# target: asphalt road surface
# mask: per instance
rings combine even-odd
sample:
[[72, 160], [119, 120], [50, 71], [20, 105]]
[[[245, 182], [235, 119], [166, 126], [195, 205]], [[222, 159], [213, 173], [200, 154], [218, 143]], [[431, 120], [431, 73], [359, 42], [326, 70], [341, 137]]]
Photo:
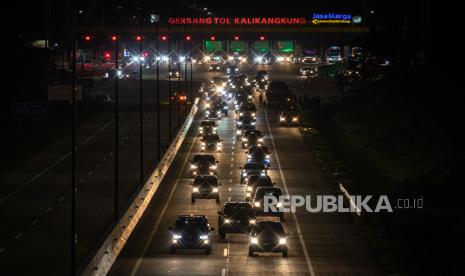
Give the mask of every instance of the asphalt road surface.
[[[233, 235], [226, 241], [220, 241], [215, 233], [212, 254], [208, 256], [197, 253], [168, 254], [168, 246], [171, 236], [167, 229], [179, 214], [206, 214], [212, 226], [217, 227], [217, 212], [226, 200], [244, 200], [244, 186], [239, 183], [239, 169], [246, 161], [244, 152], [234, 139], [233, 115], [221, 120], [219, 133], [224, 140], [224, 151], [215, 155], [220, 162], [218, 174], [223, 185], [220, 190], [221, 200], [220, 206], [213, 201], [200, 200], [195, 204], [190, 203], [190, 178], [185, 164], [200, 148], [197, 133], [198, 118], [194, 123], [173, 165], [147, 211], [111, 271], [112, 275], [140, 274], [145, 275], [230, 275], [243, 274], [376, 275], [380, 273], [365, 245], [358, 235], [356, 227], [350, 223], [349, 215], [333, 214], [310, 214], [302, 212], [286, 216], [285, 228], [290, 235], [288, 258], [266, 254], [253, 258], [247, 257], [247, 240], [245, 236]], [[17, 275], [39, 272], [48, 275], [66, 275], [69, 268], [69, 208], [70, 166], [69, 137], [64, 137], [23, 163], [21, 167], [0, 176], [0, 216], [4, 219], [0, 227], [0, 272], [13, 272]], [[113, 122], [111, 112], [103, 112], [78, 127], [77, 180], [77, 229], [78, 263], [83, 264], [88, 253], [97, 248], [104, 235], [112, 227], [114, 168]], [[278, 128], [276, 115], [259, 111], [258, 116], [258, 128], [266, 134], [265, 144], [274, 151], [270, 173], [273, 181], [288, 194], [334, 194], [334, 185], [326, 182], [305, 146], [297, 128]], [[119, 209], [122, 213], [140, 185], [138, 87], [138, 76], [121, 81]], [[275, 65], [257, 66], [241, 65], [240, 70], [252, 76], [256, 70], [269, 70], [272, 80], [286, 80], [297, 95], [317, 96], [331, 96], [335, 94], [334, 83], [321, 83], [309, 88], [298, 74], [298, 67], [291, 65]], [[144, 172], [146, 176], [156, 164], [154, 68], [144, 71]], [[194, 70], [195, 81], [205, 81], [223, 73], [209, 73], [206, 65], [195, 65]], [[168, 145], [168, 113], [165, 99], [161, 116], [163, 145]], [[112, 95], [112, 82], [97, 82], [93, 94], [106, 93]], [[172, 108], [173, 134], [177, 123], [177, 110]], [[162, 96], [166, 99], [167, 83], [162, 82]], [[173, 82], [173, 91], [185, 86]], [[160, 76], [165, 76], [167, 68], [162, 66]]]
[[[347, 275], [383, 275], [363, 240], [359, 236], [356, 225], [352, 225], [349, 214], [325, 213], [311, 214], [300, 208], [295, 214], [286, 214], [284, 224], [289, 237], [289, 258], [284, 258], [279, 254], [261, 254], [256, 257], [249, 257], [247, 239], [245, 235], [234, 234], [224, 241], [219, 238], [216, 231], [213, 237], [213, 249], [211, 255], [204, 255], [202, 250], [178, 250], [179, 254], [171, 255], [168, 247], [173, 236], [167, 228], [173, 225], [177, 216], [184, 214], [201, 214], [208, 215], [210, 226], [217, 228], [218, 212], [226, 201], [245, 201], [245, 187], [240, 182], [240, 168], [246, 161], [245, 151], [235, 139], [234, 114], [230, 106], [230, 117], [224, 117], [219, 124], [219, 134], [223, 140], [224, 151], [214, 154], [218, 162], [218, 178], [222, 185], [220, 189], [220, 205], [213, 200], [199, 200], [193, 205], [190, 200], [192, 179], [189, 173], [188, 161], [201, 151], [197, 128], [202, 116], [200, 112], [190, 130], [186, 139], [169, 172], [119, 257], [110, 271], [110, 275]], [[257, 115], [257, 128], [265, 134], [265, 143], [273, 152], [269, 174], [285, 194], [312, 195], [335, 194], [335, 184], [326, 182], [318, 166], [308, 151], [297, 128], [286, 128], [278, 126], [277, 117], [274, 113], [260, 110]], [[294, 86], [299, 85], [299, 78], [289, 74], [293, 70], [284, 67], [283, 72], [288, 71], [287, 80]], [[269, 69], [273, 79], [278, 79], [280, 75], [273, 76], [273, 71]], [[277, 67], [273, 69], [285, 76]]]

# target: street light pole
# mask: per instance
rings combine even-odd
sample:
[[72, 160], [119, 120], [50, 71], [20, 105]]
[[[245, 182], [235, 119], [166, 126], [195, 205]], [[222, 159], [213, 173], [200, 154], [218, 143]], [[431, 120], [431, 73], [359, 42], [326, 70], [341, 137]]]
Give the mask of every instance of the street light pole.
[[178, 58], [178, 72], [177, 85], [178, 103], [177, 102], [178, 109], [178, 128], [180, 128], [181, 122], [181, 103], [179, 100], [179, 99], [181, 92], [181, 68], [180, 53], [179, 40], [177, 40], [176, 45], [177, 52]]
[[71, 199], [70, 205], [71, 209], [70, 241], [70, 276], [76, 276], [76, 121], [77, 117], [76, 110], [77, 112], [76, 103], [76, 69], [77, 61], [76, 63], [77, 45], [77, 0], [72, 0], [72, 33], [71, 37], [72, 45], [72, 85], [71, 89], [72, 116], [71, 155]]
[[[184, 95], [186, 96], [185, 105], [185, 111], [187, 117], [188, 109], [188, 102], [187, 97], [188, 93], [187, 86], [187, 75], [188, 77], [187, 70], [187, 36], [185, 36], [184, 41], [184, 55], [185, 59], [184, 60]], [[186, 27], [184, 24], [184, 33], [186, 33]]]
[[160, 91], [159, 70], [160, 55], [159, 50], [159, 26], [160, 22], [157, 22], [156, 29], [156, 51], [157, 55], [156, 60], [156, 89], [157, 95], [156, 93], [157, 109], [157, 159], [159, 163], [161, 159], [161, 144], [160, 123]]
[[172, 100], [171, 81], [171, 40], [170, 29], [170, 25], [168, 25], [168, 108], [169, 110], [168, 114], [169, 134], [169, 141], [171, 144], [172, 138]]
[[115, 69], [117, 73], [115, 80], [115, 104], [114, 117], [115, 127], [114, 129], [115, 133], [114, 150], [115, 154], [114, 159], [114, 164], [115, 168], [114, 173], [114, 219], [116, 223], [119, 217], [118, 212], [119, 175], [119, 82], [118, 69], [119, 71], [118, 64], [118, 45], [119, 33], [118, 18], [116, 24], [115, 45]]
[[144, 157], [143, 152], [143, 97], [143, 90], [142, 86], [143, 82], [142, 83], [143, 71], [142, 58], [143, 54], [142, 49], [142, 16], [140, 13], [139, 18], [139, 68], [140, 72], [139, 79], [139, 119], [140, 135], [139, 139], [140, 147], [140, 184], [142, 187], [144, 179], [143, 158]]

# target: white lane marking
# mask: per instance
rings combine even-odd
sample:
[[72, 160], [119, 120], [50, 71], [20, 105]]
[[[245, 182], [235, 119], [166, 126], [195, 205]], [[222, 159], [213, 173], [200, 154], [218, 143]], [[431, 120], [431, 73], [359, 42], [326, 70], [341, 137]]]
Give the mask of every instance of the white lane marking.
[[47, 208], [45, 212], [48, 213], [52, 210], [52, 207], [48, 207], [50, 208]]
[[231, 197], [228, 197], [228, 200], [226, 201], [230, 202], [231, 201]]
[[187, 154], [183, 162], [181, 169], [178, 174], [175, 183], [172, 187], [172, 189], [164, 206], [161, 213], [158, 217], [156, 223], [149, 236], [148, 240], [145, 244], [143, 251], [140, 257], [138, 257], [137, 261], [132, 270], [130, 275], [132, 276], [136, 275], [138, 271], [143, 259], [146, 254], [149, 247], [158, 228], [161, 221], [165, 214], [169, 204], [172, 198], [182, 176], [185, 171], [186, 164], [188, 163], [189, 156], [193, 149], [195, 143], [198, 137], [194, 137], [194, 138]]
[[105, 157], [101, 160], [104, 162], [108, 159]]
[[82, 184], [85, 180], [86, 179], [80, 179], [79, 183]]
[[[228, 190], [230, 192], [232, 192], [232, 187], [229, 187]], [[231, 183], [231, 178], [230, 181]]]
[[[302, 235], [302, 232], [296, 215], [295, 212], [292, 212], [293, 219], [294, 219], [297, 231], [302, 248], [303, 249], [306, 261], [310, 274], [310, 275], [315, 276], [314, 268], [310, 259], [306, 245]], [[287, 186], [282, 169], [282, 168], [276, 148], [275, 142], [274, 139], [269, 122], [267, 115], [267, 113], [265, 110], [265, 117], [271, 140], [273, 147], [274, 154], [276, 158], [276, 163], [280, 173], [280, 176], [284, 186], [286, 194], [289, 195], [289, 192]]]
[[232, 183], [232, 179], [230, 177], [229, 182], [230, 183]]
[[230, 164], [231, 169], [233, 167], [235, 166], [232, 164]]
[[98, 168], [102, 165], [98, 164], [97, 163], [96, 168]]
[[63, 195], [62, 197], [61, 197], [56, 201], [59, 202], [63, 201], [64, 197]]
[[227, 257], [228, 255], [228, 248], [224, 248], [224, 252], [223, 253], [224, 257]]
[[[222, 268], [221, 276], [226, 276], [226, 268]], [[1, 252], [0, 251], [0, 253], [1, 253]]]
[[14, 240], [18, 240], [23, 234], [24, 233], [18, 233], [14, 238]]
[[32, 226], [36, 225], [38, 223], [39, 219], [34, 219], [31, 223]]
[[230, 171], [230, 175], [234, 174], [232, 173], [234, 172]]
[[232, 163], [234, 161], [234, 157], [232, 157], [231, 159]]
[[88, 172], [88, 174], [89, 176], [93, 174], [93, 171], [92, 170]]
[[[68, 152], [65, 154], [60, 158], [56, 161], [51, 164], [43, 170], [31, 178], [23, 184], [12, 191], [0, 200], [0, 204], [4, 202], [10, 198], [18, 192], [27, 186], [32, 183], [45, 174], [64, 160], [71, 156], [71, 152]], [[76, 150], [78, 149], [90, 141], [98, 134], [104, 129], [110, 125], [113, 121], [113, 119], [112, 119], [101, 127], [94, 133], [88, 137], [78, 145], [76, 146]], [[124, 112], [126, 110], [123, 110], [120, 114]]]

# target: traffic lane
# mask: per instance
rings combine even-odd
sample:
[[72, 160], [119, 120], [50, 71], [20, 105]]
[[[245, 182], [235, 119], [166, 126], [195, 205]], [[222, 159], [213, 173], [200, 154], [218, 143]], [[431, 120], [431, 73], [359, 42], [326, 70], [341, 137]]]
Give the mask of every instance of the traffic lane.
[[[69, 226], [63, 223], [68, 222], [69, 211], [60, 216], [62, 209], [68, 210], [69, 169], [65, 165], [62, 171], [48, 174], [39, 180], [39, 185], [34, 187], [42, 189], [49, 189], [57, 193], [57, 189], [51, 188], [51, 183], [55, 183], [62, 187], [62, 196], [57, 195], [54, 200], [49, 201], [49, 207], [42, 210], [36, 206], [47, 203], [48, 193], [41, 197], [37, 204], [31, 205], [31, 198], [38, 194], [43, 194], [40, 190], [31, 192], [27, 197], [21, 197], [21, 201], [26, 200], [20, 206], [25, 213], [20, 217], [16, 216], [19, 212], [12, 208], [8, 208], [9, 219], [10, 223], [4, 226], [13, 232], [1, 236], [9, 239], [4, 254], [14, 257], [19, 255], [24, 256], [32, 253], [33, 249], [30, 245], [34, 244], [34, 248], [41, 248], [45, 251], [57, 255], [50, 255], [46, 253], [41, 256], [43, 266], [53, 266], [49, 260], [58, 260], [66, 250], [59, 254], [62, 242], [60, 237], [65, 236], [69, 231]], [[82, 159], [78, 160], [78, 167], [97, 164], [98, 168], [93, 168], [88, 172], [82, 173], [82, 177], [78, 178], [78, 223], [78, 245], [78, 255], [79, 259], [83, 258], [90, 250], [94, 248], [110, 224], [113, 216], [113, 156], [106, 154], [107, 161], [99, 164], [98, 152], [108, 143], [110, 150], [113, 150], [113, 144], [107, 142], [113, 140], [113, 132], [110, 130], [88, 147], [79, 155]], [[126, 162], [125, 156], [133, 156], [133, 152], [138, 152], [138, 133], [135, 133], [133, 146], [125, 145], [121, 146], [120, 197], [120, 208], [122, 212], [126, 207], [125, 202], [134, 195], [134, 191], [138, 186], [139, 159]], [[10, 237], [17, 233], [22, 233], [21, 239], [30, 241], [29, 246], [21, 247]], [[133, 124], [127, 124], [123, 121], [121, 125], [121, 130], [132, 130]], [[52, 245], [57, 249], [52, 252], [46, 250]], [[166, 134], [161, 137], [167, 139]]]
[[[307, 246], [309, 255], [317, 275], [321, 274], [362, 275], [380, 275], [384, 274], [377, 264], [365, 241], [361, 239], [356, 226], [351, 223], [350, 214], [342, 213], [308, 213], [303, 207], [296, 211], [296, 216], [300, 224], [303, 238]], [[289, 195], [310, 195], [313, 199], [317, 195], [333, 195], [337, 193], [336, 184], [332, 185], [323, 176], [318, 165], [312, 157], [305, 144], [297, 128], [290, 128], [280, 127], [276, 116], [268, 114], [272, 132], [276, 145], [276, 150], [279, 156], [283, 169], [283, 174], [288, 185]]]
[[[278, 253], [261, 253], [255, 257], [248, 257], [248, 239], [246, 235], [242, 235], [232, 234], [227, 241], [229, 250], [228, 263], [228, 273], [245, 275], [267, 275], [271, 274], [275, 275], [296, 274], [309, 274], [300, 242], [297, 233], [295, 223], [292, 217], [286, 215], [283, 224], [289, 236], [288, 243], [289, 256], [285, 259]], [[234, 148], [234, 167], [232, 183], [229, 185], [231, 188], [232, 200], [245, 201], [245, 185], [240, 183], [240, 175], [241, 171], [239, 168], [247, 162], [246, 149], [242, 149], [240, 141], [237, 141]], [[273, 159], [268, 173], [272, 180], [277, 186], [282, 188], [282, 182], [280, 178], [279, 168]], [[257, 128], [266, 134], [266, 124], [262, 114], [263, 113], [260, 109], [257, 113]], [[265, 134], [264, 143], [271, 150], [273, 150], [269, 136]]]
[[[213, 200], [198, 200], [195, 204], [191, 204], [191, 179], [187, 161], [192, 159], [193, 155], [200, 152], [200, 146], [197, 135], [198, 120], [195, 125], [189, 132], [188, 138], [184, 143], [166, 177], [149, 206], [148, 211], [144, 215], [138, 226], [110, 271], [110, 275], [130, 274], [132, 271], [138, 274], [164, 274], [173, 273], [181, 275], [217, 275], [221, 273], [221, 268], [225, 267], [223, 251], [215, 245], [217, 237], [214, 233], [213, 248], [211, 255], [206, 256], [200, 251], [187, 252], [174, 255], [169, 254], [169, 247], [172, 235], [168, 229], [174, 222], [177, 216], [183, 214], [206, 214], [209, 218], [210, 225], [215, 228], [215, 217], [218, 210], [218, 204]], [[162, 218], [158, 224], [152, 220], [158, 217]]]

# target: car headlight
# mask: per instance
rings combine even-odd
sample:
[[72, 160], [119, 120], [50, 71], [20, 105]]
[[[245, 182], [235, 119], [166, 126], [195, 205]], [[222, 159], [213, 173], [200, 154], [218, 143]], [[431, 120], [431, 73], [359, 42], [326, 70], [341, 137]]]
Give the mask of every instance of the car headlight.
[[256, 122], [251, 122], [251, 125], [256, 125]]
[[238, 125], [242, 125], [242, 122], [240, 121], [237, 122]]
[[255, 111], [254, 113], [253, 111], [252, 116], [255, 117], [256, 115]]
[[249, 94], [248, 99], [252, 99], [252, 95], [250, 95]]
[[260, 207], [261, 203], [260, 205], [260, 202], [256, 202], [253, 204], [257, 207]]
[[229, 224], [231, 222], [230, 219], [225, 219], [224, 222], [225, 224]]
[[199, 192], [199, 189], [196, 187], [195, 187], [191, 190], [194, 192]]
[[291, 119], [293, 120], [291, 121], [296, 122], [298, 119], [298, 117], [295, 117]]
[[213, 188], [213, 193], [218, 193], [219, 189], [217, 188]]
[[251, 243], [254, 244], [258, 244], [258, 238], [254, 237], [251, 238]]
[[244, 171], [242, 174], [243, 176], [247, 176], [247, 172]]
[[285, 118], [284, 117], [280, 117], [280, 121], [285, 121]]
[[268, 155], [266, 155], [266, 158], [269, 159], [271, 157], [268, 153]]
[[190, 168], [191, 166], [191, 169], [196, 169], [197, 167], [197, 165], [191, 164]]
[[238, 114], [241, 116], [243, 116], [243, 113], [241, 112]]
[[247, 192], [246, 195], [246, 197], [251, 197], [251, 193], [249, 192]]
[[259, 142], [263, 142], [263, 138], [259, 138], [258, 140]]
[[279, 244], [282, 245], [286, 244], [287, 242], [286, 238], [280, 238], [279, 240]]
[[236, 134], [239, 135], [241, 135], [241, 130], [237, 130]]
[[[242, 141], [247, 142], [248, 140], [248, 138], [244, 138], [246, 137], [242, 138]], [[248, 156], [249, 156], [249, 155], [248, 154]]]
[[205, 146], [205, 142], [202, 142], [201, 145], [204, 146]]
[[256, 222], [256, 220], [254, 219], [250, 219], [249, 222], [249, 224], [255, 224]]
[[181, 235], [175, 234], [173, 236], [173, 240], [181, 239]]
[[247, 158], [252, 158], [252, 156], [253, 155], [249, 154], [248, 153]]
[[211, 164], [210, 169], [216, 170], [217, 169], [217, 165], [212, 165]]
[[250, 186], [249, 185], [246, 189], [248, 190], [246, 191], [252, 191], [253, 188]]
[[200, 235], [200, 239], [205, 240], [209, 239], [208, 238], [208, 235]]

